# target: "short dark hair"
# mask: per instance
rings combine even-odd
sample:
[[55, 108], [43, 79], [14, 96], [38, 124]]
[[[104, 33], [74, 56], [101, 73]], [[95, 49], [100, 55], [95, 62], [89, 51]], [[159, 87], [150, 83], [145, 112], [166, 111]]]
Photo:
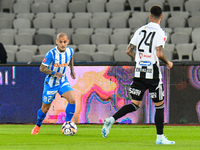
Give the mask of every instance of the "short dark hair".
[[162, 8], [160, 6], [156, 5], [155, 5], [150, 8], [150, 12], [153, 17], [157, 18], [157, 19], [161, 17], [162, 13]]

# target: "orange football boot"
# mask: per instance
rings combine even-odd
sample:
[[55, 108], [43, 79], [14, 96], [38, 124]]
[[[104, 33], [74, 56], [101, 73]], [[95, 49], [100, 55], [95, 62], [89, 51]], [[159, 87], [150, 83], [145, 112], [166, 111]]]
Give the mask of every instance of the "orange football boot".
[[38, 133], [40, 129], [40, 127], [36, 125], [35, 126], [31, 132], [32, 135], [38, 134]]

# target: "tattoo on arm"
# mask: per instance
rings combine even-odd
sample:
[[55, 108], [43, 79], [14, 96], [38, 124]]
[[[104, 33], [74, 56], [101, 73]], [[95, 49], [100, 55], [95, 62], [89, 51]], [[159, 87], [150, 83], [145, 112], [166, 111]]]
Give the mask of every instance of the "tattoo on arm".
[[168, 61], [164, 54], [164, 50], [162, 46], [158, 46], [160, 47], [157, 47], [157, 55], [160, 60], [165, 63], [168, 64]]
[[40, 67], [40, 71], [46, 74], [47, 74], [51, 75], [52, 73], [52, 71], [51, 70], [46, 67], [48, 66], [42, 65]]
[[129, 44], [128, 48], [127, 46], [127, 51], [126, 52], [131, 58], [135, 59], [135, 52], [134, 51], [136, 50], [136, 46], [132, 44]]

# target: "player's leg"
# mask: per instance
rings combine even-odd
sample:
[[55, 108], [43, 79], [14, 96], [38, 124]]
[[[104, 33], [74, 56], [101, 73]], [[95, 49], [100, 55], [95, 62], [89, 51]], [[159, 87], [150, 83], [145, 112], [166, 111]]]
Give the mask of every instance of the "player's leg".
[[68, 82], [67, 83], [69, 84], [63, 83], [63, 84], [62, 88], [59, 90], [59, 94], [63, 97], [68, 101], [68, 103], [65, 110], [66, 112], [66, 120], [64, 121], [68, 122], [66, 121], [71, 121], [72, 118], [75, 112], [76, 104], [74, 92], [72, 88]]
[[159, 85], [154, 88], [150, 88], [150, 95], [152, 99], [154, 102], [156, 111], [155, 114], [155, 122], [157, 134], [156, 144], [175, 144], [175, 142], [174, 141], [170, 141], [165, 137], [163, 132], [164, 126], [164, 96], [163, 85], [161, 84], [157, 84]]
[[129, 104], [125, 105], [116, 112], [112, 117], [108, 118], [105, 119], [104, 124], [102, 130], [102, 136], [105, 138], [107, 138], [108, 135], [112, 125], [116, 120], [124, 116], [128, 113], [130, 113], [134, 111], [137, 111], [140, 106], [142, 98], [146, 89], [145, 85], [140, 82], [141, 81], [135, 80], [132, 84], [130, 90], [129, 88], [129, 92], [132, 98], [131, 104]]
[[46, 115], [46, 114], [48, 111], [54, 98], [55, 98], [55, 94], [57, 93], [57, 89], [55, 88], [51, 88], [47, 85], [49, 84], [45, 84], [43, 92], [42, 101], [42, 107], [38, 110], [37, 115], [37, 121], [35, 126], [31, 132], [31, 134], [38, 134], [39, 131], [43, 120], [45, 119]]

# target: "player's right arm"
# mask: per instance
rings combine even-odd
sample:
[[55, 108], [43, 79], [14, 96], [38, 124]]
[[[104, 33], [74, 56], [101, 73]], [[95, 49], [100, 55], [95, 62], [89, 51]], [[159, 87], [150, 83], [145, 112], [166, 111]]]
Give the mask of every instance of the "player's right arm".
[[172, 68], [173, 67], [173, 63], [171, 61], [167, 60], [167, 59], [164, 54], [164, 50], [162, 45], [160, 46], [159, 46], [156, 48], [157, 50], [156, 54], [159, 59], [163, 62], [166, 63], [168, 69]]
[[135, 57], [135, 53], [134, 51], [136, 48], [136, 46], [130, 43], [127, 48], [126, 52], [134, 61]]

